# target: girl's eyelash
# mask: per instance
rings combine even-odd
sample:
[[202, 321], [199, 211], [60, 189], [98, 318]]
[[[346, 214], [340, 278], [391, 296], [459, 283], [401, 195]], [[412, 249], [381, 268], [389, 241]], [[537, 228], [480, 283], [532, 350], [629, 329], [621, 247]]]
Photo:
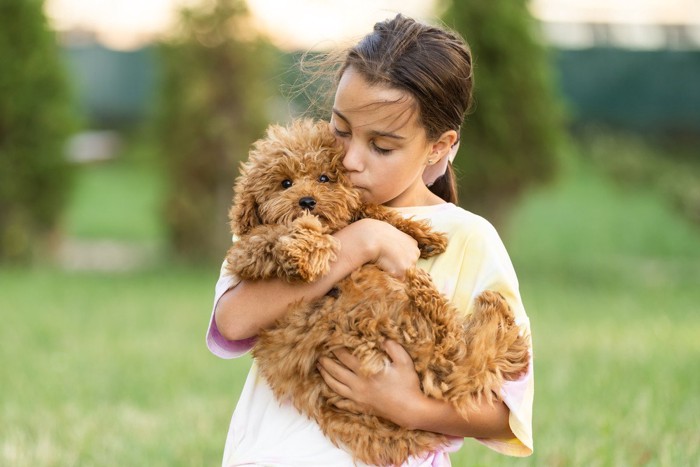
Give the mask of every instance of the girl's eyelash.
[[387, 154], [393, 151], [390, 149], [385, 149], [378, 146], [373, 142], [371, 144], [372, 146], [378, 153], [383, 154]]
[[[372, 148], [380, 154], [385, 155], [390, 153], [394, 150], [390, 149], [385, 149], [378, 146], [376, 144], [373, 140], [370, 144], [371, 144]], [[344, 138], [350, 136], [350, 132], [342, 131], [338, 129], [334, 124], [332, 128], [333, 133], [339, 137]]]
[[340, 131], [337, 127], [333, 126], [333, 131], [336, 135], [340, 137], [344, 137], [349, 136], [350, 133], [348, 132]]

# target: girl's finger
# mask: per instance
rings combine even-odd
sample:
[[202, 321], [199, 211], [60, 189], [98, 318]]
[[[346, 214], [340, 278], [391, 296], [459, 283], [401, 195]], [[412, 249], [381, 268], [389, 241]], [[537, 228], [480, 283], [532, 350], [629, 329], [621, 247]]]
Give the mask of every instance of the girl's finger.
[[355, 374], [360, 367], [360, 361], [347, 350], [345, 349], [338, 349], [332, 352], [339, 361]]
[[335, 361], [327, 357], [323, 357], [319, 359], [320, 367], [336, 380], [342, 384], [346, 386], [350, 386], [352, 379], [355, 375], [352, 371]]
[[351, 392], [349, 388], [345, 385], [336, 379], [319, 364], [317, 367], [321, 376], [330, 389], [337, 394], [343, 397], [347, 398]]
[[413, 360], [404, 347], [395, 341], [391, 340], [386, 340], [383, 345], [384, 349], [394, 363], [405, 365], [413, 365]]

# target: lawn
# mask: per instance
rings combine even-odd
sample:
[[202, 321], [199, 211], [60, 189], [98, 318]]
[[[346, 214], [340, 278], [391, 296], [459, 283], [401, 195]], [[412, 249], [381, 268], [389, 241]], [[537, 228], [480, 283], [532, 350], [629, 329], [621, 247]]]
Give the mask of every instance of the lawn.
[[[700, 284], [700, 231], [680, 219], [652, 193], [618, 190], [584, 165], [573, 165], [559, 184], [532, 194], [519, 206], [505, 240], [519, 274], [524, 300], [532, 322], [536, 364], [535, 455], [524, 460], [497, 456], [471, 440], [453, 458], [453, 466], [527, 465], [532, 466], [697, 466], [700, 458]], [[219, 464], [228, 422], [249, 365], [248, 358], [224, 362], [208, 354], [203, 340], [219, 265], [199, 270], [164, 264], [133, 272], [69, 272], [48, 265], [31, 269], [0, 268], [0, 382], [0, 466], [210, 466]], [[66, 228], [74, 236], [89, 238], [104, 236], [137, 241], [160, 241], [161, 230], [153, 221], [157, 178], [117, 163], [84, 169]], [[130, 201], [111, 204], [109, 217], [96, 205], [106, 196]]]

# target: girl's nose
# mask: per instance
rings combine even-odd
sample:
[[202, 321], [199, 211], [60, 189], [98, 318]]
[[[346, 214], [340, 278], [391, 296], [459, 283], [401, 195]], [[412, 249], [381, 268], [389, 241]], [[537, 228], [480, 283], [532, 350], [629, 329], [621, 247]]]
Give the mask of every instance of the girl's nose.
[[345, 155], [342, 161], [344, 168], [349, 171], [353, 171], [357, 172], [362, 171], [363, 166], [361, 150], [356, 145], [349, 143], [345, 143]]

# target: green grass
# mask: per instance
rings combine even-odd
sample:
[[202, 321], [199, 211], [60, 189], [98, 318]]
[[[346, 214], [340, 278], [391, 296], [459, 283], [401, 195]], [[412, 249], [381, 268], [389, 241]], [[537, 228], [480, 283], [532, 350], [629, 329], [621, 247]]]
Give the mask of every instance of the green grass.
[[[535, 455], [524, 460], [499, 456], [470, 440], [452, 457], [454, 466], [696, 466], [700, 457], [700, 312], [700, 234], [650, 193], [618, 190], [585, 167], [572, 167], [567, 177], [555, 186], [533, 194], [519, 207], [505, 240], [520, 277], [524, 301], [532, 322], [535, 347], [536, 396], [534, 413]], [[222, 361], [209, 354], [203, 341], [218, 269], [192, 270], [165, 265], [132, 273], [93, 273], [67, 272], [46, 267], [35, 269], [0, 269], [0, 466], [218, 466], [229, 420], [249, 366], [249, 359]], [[135, 225], [151, 221], [153, 194], [148, 173], [134, 174], [116, 164], [88, 168], [66, 229], [77, 235], [117, 237], [139, 241], [158, 237], [158, 225]], [[105, 203], [113, 206], [113, 217], [137, 216], [126, 224], [99, 217]]]
[[1, 270], [0, 277], [3, 291], [0, 301], [2, 312], [0, 376], [2, 383], [0, 413], [0, 465], [26, 466], [113, 465], [185, 466], [212, 465], [220, 455], [230, 415], [249, 363], [246, 359], [230, 362], [219, 360], [208, 353], [203, 342], [217, 272], [213, 270], [205, 273], [170, 269], [128, 275], [75, 273], [69, 274], [52, 270]]

